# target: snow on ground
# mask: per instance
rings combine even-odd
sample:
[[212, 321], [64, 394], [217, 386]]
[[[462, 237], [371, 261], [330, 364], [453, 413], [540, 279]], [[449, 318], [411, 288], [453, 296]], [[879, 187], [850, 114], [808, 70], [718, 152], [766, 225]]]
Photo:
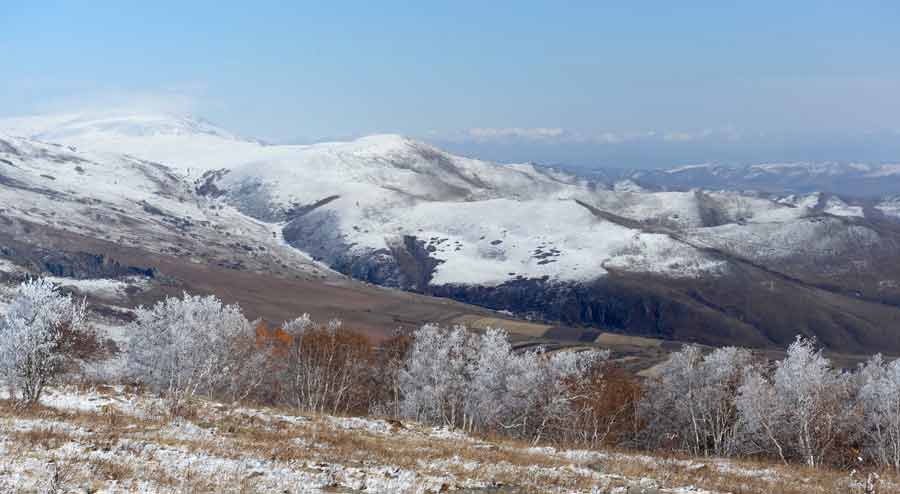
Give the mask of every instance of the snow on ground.
[[[74, 150], [68, 147], [26, 139], [0, 136], [0, 155], [6, 164], [3, 173], [5, 184], [0, 191], [5, 216], [160, 253], [186, 255], [200, 262], [209, 262], [213, 259], [229, 262], [285, 264], [297, 270], [313, 273], [327, 272], [300, 252], [287, 246], [275, 233], [280, 227], [250, 218], [229, 205], [196, 194], [192, 186], [161, 165], [124, 155]], [[113, 286], [93, 286], [92, 289], [115, 291]]]
[[877, 204], [874, 208], [880, 211], [887, 216], [900, 219], [900, 197], [896, 197], [894, 198], [886, 199]]
[[872, 177], [885, 177], [897, 175], [900, 175], [900, 163], [893, 164], [887, 164], [881, 165], [877, 167], [873, 170], [868, 173], [867, 176]]
[[[772, 464], [755, 464], [723, 459], [662, 458], [644, 454], [596, 450], [575, 450], [483, 440], [456, 430], [368, 418], [306, 415], [281, 410], [198, 401], [190, 418], [169, 418], [160, 399], [134, 393], [124, 386], [101, 386], [93, 388], [58, 387], [48, 390], [38, 411], [17, 410], [0, 401], [0, 492], [179, 493], [183, 492], [286, 493], [364, 492], [377, 493], [497, 492], [586, 493], [657, 493], [714, 494], [740, 486], [741, 492], [760, 494], [783, 491], [785, 486], [809, 485], [809, 492], [845, 492], [855, 481], [848, 476], [826, 481], [811, 479], [808, 471], [795, 471]], [[885, 482], [882, 487], [888, 491], [895, 485]]]
[[[53, 116], [0, 120], [0, 130], [66, 145], [58, 146], [21, 138], [8, 138], [14, 152], [9, 176], [27, 186], [2, 191], [13, 216], [128, 245], [149, 246], [161, 252], [192, 256], [212, 250], [219, 259], [245, 253], [252, 259], [275, 258], [275, 265], [287, 259], [294, 268], [319, 274], [328, 270], [285, 243], [282, 228], [301, 211], [308, 215], [314, 204], [317, 219], [300, 247], [326, 260], [357, 258], [398, 247], [405, 236], [415, 236], [439, 262], [430, 283], [496, 285], [519, 278], [579, 282], [604, 276], [609, 269], [683, 277], [716, 276], [724, 270], [710, 255], [667, 236], [672, 231], [694, 237], [708, 244], [758, 258], [782, 258], [803, 251], [809, 241], [822, 252], [843, 248], [808, 224], [808, 216], [821, 205], [821, 194], [808, 194], [775, 201], [734, 192], [649, 192], [624, 182], [607, 191], [575, 176], [527, 164], [504, 165], [457, 156], [397, 135], [374, 135], [348, 142], [332, 142], [309, 145], [269, 145], [245, 139], [201, 121], [168, 115], [105, 114]], [[842, 165], [806, 164], [763, 164], [752, 168], [757, 173], [835, 173]], [[216, 200], [198, 196], [193, 190], [204, 171], [226, 170], [213, 184], [225, 194]], [[862, 216], [862, 209], [831, 196], [823, 205], [825, 212], [839, 216]], [[578, 201], [617, 218], [599, 218]], [[866, 233], [844, 231], [842, 239]]]
[[847, 204], [846, 202], [835, 196], [829, 197], [824, 206], [824, 211], [829, 214], [845, 217], [864, 217], [862, 206], [852, 206]]
[[726, 250], [748, 259], [763, 261], [775, 261], [787, 259], [802, 254], [809, 259], [843, 255], [872, 247], [880, 241], [878, 233], [864, 226], [846, 225], [840, 220], [835, 218], [808, 218], [792, 222], [750, 223], [745, 225], [729, 224], [713, 228], [692, 229], [688, 233], [690, 239], [700, 244]]
[[25, 272], [25, 269], [9, 260], [0, 258], [0, 272], [8, 274], [17, 274]]
[[[241, 232], [243, 237], [283, 241], [277, 231], [280, 213], [333, 196], [338, 197], [322, 208], [338, 217], [339, 234], [357, 251], [385, 249], [401, 235], [414, 235], [420, 239], [443, 239], [443, 244], [434, 246], [433, 256], [442, 261], [432, 283], [497, 284], [520, 276], [530, 278], [548, 277], [563, 281], [582, 281], [605, 275], [604, 261], [620, 269], [648, 271], [681, 276], [697, 276], [708, 263], [701, 254], [680, 249], [681, 257], [658, 263], [658, 252], [673, 252], [672, 246], [641, 254], [632, 251], [645, 243], [634, 238], [640, 233], [596, 218], [571, 199], [583, 198], [592, 203], [601, 202], [625, 216], [639, 220], [665, 218], [678, 224], [696, 220], [691, 193], [636, 194], [627, 191], [594, 197], [586, 184], [573, 176], [525, 164], [503, 166], [483, 161], [450, 155], [432, 147], [394, 135], [372, 136], [345, 143], [324, 143], [307, 146], [266, 146], [187, 119], [138, 115], [89, 118], [83, 116], [7, 121], [1, 127], [103, 153], [90, 161], [129, 161], [108, 153], [122, 153], [165, 164], [186, 177], [217, 168], [230, 170], [217, 185], [230, 191], [230, 202], [245, 212], [271, 223], [259, 222], [257, 231]], [[80, 192], [104, 201], [122, 203], [122, 195], [193, 223], [212, 222], [223, 225], [246, 225], [248, 221], [220, 221], [227, 209], [210, 210], [181, 194], [177, 203], [162, 200], [152, 186], [141, 196], [145, 181], [131, 176], [131, 167], [116, 165], [110, 168], [111, 180], [99, 180], [91, 166], [81, 166], [82, 171], [62, 170], [46, 160], [32, 165], [36, 175], [53, 172], [73, 189], [89, 183], [91, 188]], [[668, 242], [661, 238], [652, 240], [653, 246]], [[624, 249], [628, 251], [621, 260], [613, 260]], [[30, 143], [18, 140], [15, 145], [26, 148]]]
[[517, 488], [511, 492], [579, 493], [622, 492], [631, 486], [660, 488], [657, 492], [710, 492], [688, 486], [662, 486], [663, 479], [631, 478], [590, 467], [590, 463], [603, 459], [602, 453], [530, 449], [488, 442], [446, 429], [360, 418], [288, 415], [278, 411], [207, 403], [199, 405], [195, 419], [166, 419], [158, 399], [135, 395], [120, 386], [106, 386], [80, 392], [74, 388], [52, 388], [41, 401], [47, 412], [16, 412], [5, 407], [0, 415], [0, 488], [8, 492], [42, 491], [55, 486], [61, 492], [127, 492], [160, 493], [193, 491], [314, 493], [331, 492], [410, 493], [495, 490], [504, 485]]
[[815, 193], [811, 194], [793, 194], [780, 198], [777, 202], [794, 206], [798, 208], [804, 208], [810, 210], [815, 209], [820, 200], [821, 194], [819, 193]]
[[137, 290], [141, 290], [149, 285], [149, 280], [143, 277], [137, 276], [128, 277], [122, 280], [114, 279], [78, 279], [62, 277], [46, 276], [46, 279], [64, 288], [74, 289], [81, 294], [89, 295], [106, 300], [115, 301], [120, 301], [127, 298], [126, 290], [130, 287]]
[[617, 189], [613, 191], [599, 190], [585, 197], [585, 201], [597, 208], [635, 221], [679, 227], [699, 226], [702, 222], [697, 201], [697, 195], [693, 192], [641, 192]]

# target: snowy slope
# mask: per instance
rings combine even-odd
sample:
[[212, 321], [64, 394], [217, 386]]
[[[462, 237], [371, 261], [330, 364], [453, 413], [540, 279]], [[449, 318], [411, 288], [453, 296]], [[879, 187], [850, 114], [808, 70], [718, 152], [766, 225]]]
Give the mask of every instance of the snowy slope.
[[430, 244], [431, 256], [439, 262], [432, 283], [498, 284], [511, 279], [548, 277], [564, 281], [582, 281], [606, 274], [606, 265], [620, 269], [666, 273], [675, 276], [691, 276], [719, 270], [719, 264], [661, 234], [649, 234], [597, 218], [574, 201], [598, 204], [640, 221], [666, 215], [689, 218], [697, 215], [689, 194], [637, 194], [627, 191], [596, 191], [585, 180], [528, 164], [504, 165], [450, 155], [428, 145], [394, 135], [372, 136], [345, 143], [327, 143], [305, 146], [271, 146], [238, 138], [231, 133], [184, 118], [141, 115], [95, 118], [65, 116], [21, 119], [0, 123], [1, 129], [108, 154], [113, 160], [129, 156], [164, 164], [195, 185], [213, 184], [227, 203], [275, 228], [320, 205], [309, 217], [327, 219], [315, 234], [328, 237], [328, 253], [320, 247], [325, 240], [306, 236], [293, 244], [328, 261], [363, 256], [391, 248], [406, 235]]
[[870, 198], [900, 193], [900, 166], [896, 163], [791, 162], [787, 163], [768, 163], [737, 166], [706, 164], [684, 166], [661, 170], [648, 170], [625, 172], [622, 175], [645, 187], [653, 189], [681, 190], [695, 188], [743, 190], [756, 190], [777, 193], [791, 192], [804, 194], [819, 191], [858, 197]]
[[[724, 261], [680, 240], [688, 237], [702, 244], [754, 259], [786, 258], [809, 244], [825, 255], [878, 239], [841, 223], [826, 228], [807, 219], [821, 213], [846, 217], [863, 217], [862, 208], [832, 196], [813, 194], [790, 196], [778, 200], [726, 191], [649, 192], [629, 180], [606, 188], [575, 176], [527, 164], [505, 165], [451, 155], [431, 146], [396, 135], [375, 135], [353, 141], [305, 145], [267, 145], [240, 137], [202, 121], [166, 115], [65, 115], [0, 121], [0, 129], [93, 152], [80, 173], [51, 160], [32, 160], [27, 183], [48, 186], [42, 174], [54, 175], [53, 188], [72, 188], [74, 195], [131, 207], [146, 203], [193, 224], [207, 222], [232, 229], [239, 225], [251, 241], [282, 240], [341, 270], [374, 282], [422, 289], [421, 284], [499, 285], [516, 279], [546, 279], [578, 283], [601, 277], [614, 270], [679, 277], [715, 276], [727, 271]], [[845, 169], [829, 165], [760, 165], [743, 170], [748, 174], [835, 174]], [[669, 170], [667, 176], [703, 173], [717, 175], [737, 172], [706, 165]], [[856, 172], [870, 174], [884, 169], [856, 166]], [[85, 216], [78, 214], [66, 220], [75, 225]], [[15, 147], [38, 146], [20, 139]], [[63, 154], [76, 151], [45, 145]], [[157, 183], [165, 183], [166, 193], [160, 193]], [[166, 177], [148, 180], [148, 173]]]
[[[714, 343], [758, 345], [789, 342], [799, 330], [818, 335], [825, 344], [844, 349], [900, 348], [896, 335], [885, 330], [893, 324], [900, 299], [898, 200], [855, 199], [815, 190], [739, 192], [730, 187], [658, 187], [643, 180], [654, 172], [603, 182], [530, 164], [501, 164], [449, 154], [430, 145], [396, 135], [375, 135], [351, 141], [301, 145], [264, 145], [195, 119], [162, 115], [68, 115], [0, 121], [0, 143], [0, 237], [27, 239], [29, 225], [43, 225], [201, 266], [212, 265], [268, 277], [279, 273], [318, 284], [321, 277], [336, 279], [332, 269], [370, 283], [424, 292], [519, 315], [588, 328], [603, 328]], [[788, 181], [791, 176], [846, 178], [829, 170], [866, 175], [889, 171], [878, 167], [799, 167], [766, 165], [747, 171]], [[728, 181], [730, 172], [711, 165], [663, 173], [669, 177], [711, 174]], [[75, 289], [113, 299], [122, 291], [118, 282], [99, 286], [81, 283]], [[41, 269], [41, 258], [26, 265]], [[868, 179], [889, 182], [889, 176]]]
[[[0, 135], [0, 205], [8, 229], [25, 228], [9, 220], [20, 220], [26, 224], [36, 224], [158, 253], [183, 255], [201, 262], [220, 260], [239, 261], [251, 265], [255, 262], [274, 261], [290, 265], [301, 271], [313, 272], [320, 271], [305, 255], [284, 245], [272, 227], [244, 215], [233, 208], [197, 195], [192, 186], [164, 166], [129, 156], [87, 152], [64, 146], [27, 139]], [[235, 251], [235, 245], [253, 245], [252, 251]]]

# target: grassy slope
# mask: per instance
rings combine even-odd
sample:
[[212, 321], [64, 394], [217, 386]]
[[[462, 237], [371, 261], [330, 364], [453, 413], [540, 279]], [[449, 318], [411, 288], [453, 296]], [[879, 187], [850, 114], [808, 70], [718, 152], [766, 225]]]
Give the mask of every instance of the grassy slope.
[[[571, 451], [467, 436], [458, 432], [409, 423], [370, 419], [301, 415], [288, 411], [200, 402], [189, 416], [171, 420], [164, 415], [157, 400], [117, 387], [105, 386], [93, 389], [53, 389], [45, 398], [43, 407], [22, 411], [0, 401], [0, 488], [12, 492], [36, 492], [56, 487], [56, 492], [357, 492], [364, 488], [366, 492], [554, 492], [811, 493], [852, 492], [853, 482], [846, 472], [816, 471], [753, 462], [662, 457], [611, 451]], [[882, 487], [886, 491], [897, 487], [897, 478], [887, 478]]]

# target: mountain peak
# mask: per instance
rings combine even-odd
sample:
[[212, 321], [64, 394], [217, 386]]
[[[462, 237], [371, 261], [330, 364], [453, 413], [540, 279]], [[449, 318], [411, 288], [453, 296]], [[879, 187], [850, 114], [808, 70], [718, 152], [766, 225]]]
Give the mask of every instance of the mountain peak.
[[407, 137], [399, 134], [388, 133], [384, 134], [372, 134], [361, 137], [351, 142], [363, 150], [374, 152], [378, 152], [393, 151], [405, 149], [411, 146], [420, 147], [425, 145]]
[[124, 137], [177, 136], [204, 135], [231, 140], [244, 140], [234, 134], [199, 118], [184, 114], [117, 112], [93, 112], [41, 115], [0, 120], [0, 129], [6, 133], [48, 141], [65, 141], [100, 134], [112, 135]]

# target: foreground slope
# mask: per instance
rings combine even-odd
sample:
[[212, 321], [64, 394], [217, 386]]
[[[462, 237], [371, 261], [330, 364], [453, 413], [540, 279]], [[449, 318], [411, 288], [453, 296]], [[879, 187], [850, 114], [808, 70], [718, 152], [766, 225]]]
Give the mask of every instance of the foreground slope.
[[[157, 493], [196, 492], [254, 493], [259, 492], [309, 493], [340, 492], [405, 493], [448, 492], [473, 493], [692, 493], [745, 492], [749, 493], [854, 492], [862, 487], [859, 480], [840, 472], [792, 470], [786, 467], [713, 459], [685, 460], [603, 451], [566, 450], [484, 440], [452, 430], [384, 420], [295, 414], [288, 411], [200, 402], [191, 418], [170, 419], [162, 412], [163, 406], [156, 398], [136, 394], [118, 386], [103, 386], [89, 390], [62, 388], [50, 390], [43, 400], [46, 406], [22, 411], [0, 401], [0, 453], [4, 459], [0, 473], [0, 491], [20, 493], [38, 492]], [[883, 479], [882, 488], [894, 488], [893, 480]]]

